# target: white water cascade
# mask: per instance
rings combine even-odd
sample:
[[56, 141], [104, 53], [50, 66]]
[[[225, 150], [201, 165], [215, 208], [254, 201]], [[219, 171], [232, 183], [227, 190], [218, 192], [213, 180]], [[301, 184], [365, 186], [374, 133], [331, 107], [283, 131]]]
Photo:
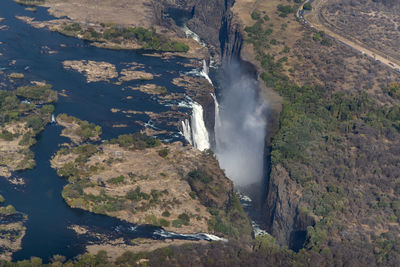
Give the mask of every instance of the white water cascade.
[[186, 120], [182, 121], [182, 134], [188, 142], [192, 145], [193, 145], [192, 136], [192, 134], [189, 120], [188, 119], [184, 119]]
[[[181, 122], [182, 124], [182, 131], [181, 133], [189, 143], [198, 149], [202, 151], [206, 150], [211, 148], [208, 132], [205, 125], [203, 114], [203, 107], [198, 103], [190, 99], [189, 102], [189, 106], [192, 108], [191, 123], [187, 119]], [[203, 60], [203, 66], [201, 71], [195, 70], [188, 73], [203, 77], [212, 85], [213, 84], [208, 74], [209, 70], [206, 60]], [[216, 102], [215, 95], [212, 95]], [[216, 108], [216, 112], [220, 109]], [[184, 104], [180, 106], [185, 106]]]
[[219, 130], [221, 126], [220, 111], [220, 106], [217, 99], [216, 95], [213, 93], [210, 95], [213, 97], [215, 109], [215, 119], [214, 126], [215, 136], [219, 135], [217, 134], [218, 128]]
[[203, 67], [200, 73], [200, 75], [206, 79], [212, 86], [213, 84], [209, 76], [209, 68], [206, 62], [207, 61], [203, 59]]
[[192, 131], [193, 145], [200, 150], [203, 151], [210, 148], [209, 137], [207, 129], [206, 130], [205, 123], [203, 117], [203, 109], [201, 105], [196, 102], [193, 102], [192, 121], [191, 120]]
[[189, 29], [186, 25], [185, 23], [185, 25], [180, 28], [184, 31], [184, 32], [188, 38], [192, 38], [193, 39], [203, 46], [203, 47], [207, 47], [207, 46], [201, 39], [198, 35]]
[[205, 124], [203, 116], [203, 109], [201, 105], [194, 101], [190, 101], [190, 105], [192, 109], [192, 113], [189, 124], [189, 120], [182, 121], [182, 134], [189, 143], [201, 151], [203, 151], [210, 148], [209, 136]]

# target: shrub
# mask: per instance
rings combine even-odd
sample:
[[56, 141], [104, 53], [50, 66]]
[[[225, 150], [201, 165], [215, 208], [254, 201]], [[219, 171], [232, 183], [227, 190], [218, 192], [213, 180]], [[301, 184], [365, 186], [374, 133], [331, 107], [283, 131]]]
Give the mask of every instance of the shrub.
[[160, 226], [164, 227], [168, 227], [170, 226], [170, 222], [168, 220], [161, 218], [160, 217], [159, 221], [158, 221]]
[[141, 190], [139, 186], [137, 186], [135, 190], [131, 190], [127, 193], [125, 197], [130, 200], [137, 201], [139, 201], [143, 199], [148, 200], [150, 199], [150, 195], [147, 194], [143, 192], [141, 192]]
[[182, 42], [175, 41], [172, 43], [173, 49], [173, 51], [180, 52], [186, 52], [190, 50], [188, 49], [190, 49], [188, 45]]
[[163, 149], [158, 151], [158, 153], [161, 157], [165, 158], [169, 155], [168, 154], [169, 151], [167, 147], [163, 148]]
[[279, 4], [277, 7], [278, 11], [280, 12], [279, 16], [282, 17], [287, 17], [287, 15], [291, 13], [295, 13], [296, 11], [296, 6], [285, 5]]
[[57, 92], [53, 91], [51, 85], [46, 84], [44, 85], [24, 86], [18, 87], [16, 91], [15, 92], [17, 96], [19, 96], [35, 101], [46, 103], [56, 102], [58, 98]]
[[208, 175], [206, 171], [202, 169], [197, 169], [189, 172], [188, 175], [189, 179], [191, 179], [201, 181], [201, 182], [206, 184], [211, 182], [212, 181], [212, 177], [209, 175]]
[[127, 147], [134, 146], [135, 149], [142, 149], [156, 147], [161, 145], [161, 142], [157, 139], [145, 135], [140, 133], [137, 133], [133, 134], [128, 134], [120, 135], [117, 139], [113, 139], [109, 141], [109, 143], [114, 144], [118, 144], [122, 147]]
[[303, 7], [304, 10], [311, 10], [312, 8], [312, 6], [310, 2], [308, 2], [304, 4]]
[[170, 212], [166, 210], [166, 212], [165, 210], [162, 214], [163, 217], [170, 217]]
[[257, 20], [261, 19], [261, 17], [260, 13], [256, 12], [258, 11], [254, 11], [251, 13], [251, 17], [253, 20]]
[[112, 184], [118, 184], [123, 183], [125, 178], [123, 177], [125, 176], [121, 175], [119, 176], [114, 178], [108, 179], [110, 180], [106, 181]]
[[52, 114], [54, 112], [54, 108], [55, 109], [53, 105], [45, 105], [41, 108], [40, 112], [43, 114]]
[[74, 32], [81, 31], [82, 29], [82, 28], [79, 23], [71, 23], [73, 24], [69, 24], [65, 26], [64, 27], [64, 31], [69, 31]]
[[12, 141], [14, 139], [14, 135], [10, 132], [5, 129], [4, 128], [0, 134], [0, 138], [6, 141]]
[[185, 213], [182, 213], [178, 216], [178, 220], [179, 219], [185, 222], [185, 223], [183, 224], [188, 225], [190, 221], [190, 219], [189, 215]]
[[36, 132], [41, 131], [45, 124], [42, 118], [38, 116], [32, 116], [28, 118], [27, 122], [27, 126], [31, 128]]

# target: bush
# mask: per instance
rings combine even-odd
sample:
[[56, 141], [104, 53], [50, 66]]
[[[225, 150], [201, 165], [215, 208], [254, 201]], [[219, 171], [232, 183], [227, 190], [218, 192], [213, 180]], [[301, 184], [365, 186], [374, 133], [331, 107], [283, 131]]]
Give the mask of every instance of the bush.
[[163, 148], [162, 150], [158, 151], [158, 153], [161, 157], [165, 158], [169, 155], [168, 154], [169, 151], [167, 147]]
[[172, 43], [173, 49], [173, 51], [180, 52], [186, 52], [190, 50], [188, 49], [190, 49], [188, 45], [182, 42], [175, 41]]
[[0, 134], [0, 138], [6, 141], [12, 141], [14, 139], [14, 135], [10, 132], [5, 129], [4, 128]]
[[135, 149], [142, 149], [156, 147], [161, 145], [161, 143], [159, 140], [140, 133], [136, 133], [134, 134], [130, 134], [120, 135], [117, 139], [113, 139], [109, 141], [109, 143], [114, 144], [118, 144], [122, 147], [127, 147], [134, 146]]
[[54, 112], [54, 108], [55, 109], [53, 105], [45, 105], [41, 108], [40, 112], [43, 114], [52, 114]]
[[211, 182], [212, 181], [212, 177], [209, 175], [208, 175], [206, 171], [202, 169], [195, 169], [197, 170], [193, 170], [188, 173], [188, 178], [191, 179], [201, 181], [201, 182], [206, 184]]
[[46, 85], [23, 86], [17, 88], [15, 92], [17, 96], [44, 103], [49, 103], [56, 102], [58, 98], [57, 92], [53, 91], [51, 85], [46, 84]]
[[254, 11], [251, 13], [251, 17], [253, 20], [257, 20], [261, 19], [261, 17], [260, 13], [256, 12], [258, 11]]
[[312, 6], [310, 2], [307, 2], [307, 3], [303, 5], [303, 9], [306, 10], [312, 10]]
[[190, 219], [189, 215], [185, 213], [181, 213], [178, 217], [178, 219], [182, 220], [183, 221], [188, 224], [189, 224], [190, 220]]
[[30, 116], [27, 121], [27, 125], [28, 127], [33, 129], [36, 133], [37, 132], [43, 129], [45, 123], [41, 117], [37, 116]]
[[279, 4], [277, 7], [278, 11], [280, 12], [279, 16], [282, 17], [287, 17], [287, 15], [291, 13], [295, 13], [296, 11], [296, 6], [285, 5]]
[[125, 176], [121, 175], [119, 176], [114, 178], [108, 179], [110, 180], [106, 181], [112, 184], [118, 184], [123, 183], [125, 178], [123, 177]]
[[165, 210], [162, 214], [163, 217], [170, 217], [170, 212], [166, 210], [166, 212]]
[[159, 225], [163, 227], [168, 227], [170, 226], [170, 222], [168, 220], [161, 218], [159, 220]]
[[139, 201], [143, 199], [145, 200], [149, 200], [151, 196], [143, 192], [141, 192], [141, 190], [139, 186], [137, 186], [135, 190], [131, 190], [127, 193], [125, 197], [130, 200], [137, 201]]
[[64, 31], [69, 31], [74, 32], [81, 31], [82, 29], [82, 28], [79, 23], [71, 23], [73, 24], [69, 24], [65, 26], [64, 27]]

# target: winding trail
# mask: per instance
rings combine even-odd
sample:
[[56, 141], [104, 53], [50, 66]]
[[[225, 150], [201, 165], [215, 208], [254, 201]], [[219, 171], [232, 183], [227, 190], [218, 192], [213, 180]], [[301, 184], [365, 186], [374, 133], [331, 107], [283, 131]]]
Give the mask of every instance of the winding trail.
[[[374, 60], [387, 66], [399, 72], [400, 72], [400, 61], [389, 56], [384, 53], [373, 48], [369, 47], [362, 43], [357, 40], [351, 39], [348, 37], [337, 33], [325, 26], [323, 22], [325, 20], [321, 16], [320, 9], [326, 0], [317, 0], [313, 1], [307, 0], [300, 6], [296, 14], [297, 18], [299, 18], [304, 24], [308, 25], [313, 29], [318, 31], [322, 31], [329, 36], [346, 45], [356, 50], [362, 54], [367, 56]], [[313, 3], [311, 12], [305, 15], [304, 5], [309, 2]]]

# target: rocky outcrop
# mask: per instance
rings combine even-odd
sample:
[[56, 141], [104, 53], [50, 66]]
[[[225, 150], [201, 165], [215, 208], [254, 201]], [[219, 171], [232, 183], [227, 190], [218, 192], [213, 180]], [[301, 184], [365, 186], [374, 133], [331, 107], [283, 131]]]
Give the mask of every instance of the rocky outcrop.
[[238, 60], [241, 56], [241, 50], [243, 43], [243, 37], [242, 28], [239, 22], [235, 18], [232, 12], [226, 12], [222, 20], [222, 24], [219, 37], [222, 59], [229, 61], [233, 59]]
[[[241, 42], [241, 36], [237, 30], [238, 27], [232, 25], [233, 14], [230, 10], [234, 3], [234, 0], [212, 0], [208, 1], [198, 0], [164, 0], [163, 3], [165, 12], [169, 8], [175, 8], [191, 12], [192, 17], [187, 24], [188, 28], [200, 36], [208, 45], [211, 53], [217, 55], [225, 55], [225, 51], [232, 50], [233, 47], [240, 48]], [[160, 22], [165, 24], [167, 20]], [[231, 38], [233, 32], [233, 41]], [[229, 52], [226, 56], [230, 56]], [[233, 50], [237, 51], [239, 50], [235, 49]], [[225, 46], [229, 48], [228, 50]]]
[[267, 187], [267, 197], [265, 205], [266, 215], [266, 221], [268, 229], [268, 232], [274, 236], [279, 244], [283, 245], [287, 245], [292, 249], [297, 250], [301, 248], [304, 242], [307, 227], [315, 225], [315, 219], [302, 210], [299, 206], [302, 195], [302, 190], [300, 185], [291, 179], [286, 169], [279, 165], [272, 168], [270, 176], [273, 179], [269, 179]]

